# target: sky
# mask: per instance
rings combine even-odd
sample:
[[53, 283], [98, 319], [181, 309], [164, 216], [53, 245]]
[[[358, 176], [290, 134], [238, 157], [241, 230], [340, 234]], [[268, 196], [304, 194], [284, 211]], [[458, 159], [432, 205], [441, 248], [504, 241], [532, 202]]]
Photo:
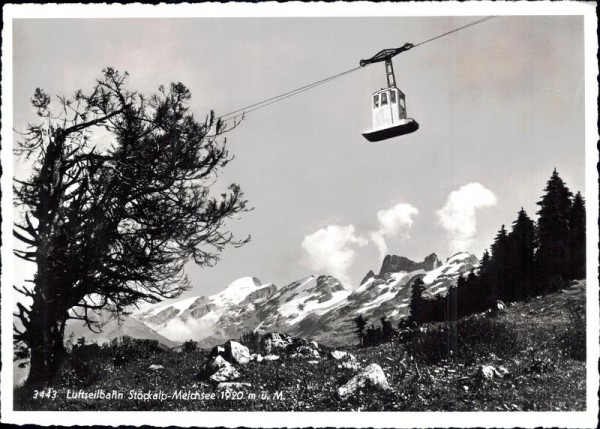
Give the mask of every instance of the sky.
[[[228, 222], [227, 227], [239, 237], [252, 236], [249, 245], [225, 250], [215, 268], [185, 266], [194, 287], [182, 296], [215, 294], [237, 278], [251, 276], [282, 286], [309, 275], [332, 274], [349, 287], [356, 288], [368, 270], [378, 271], [385, 254], [397, 254], [419, 261], [434, 252], [443, 260], [462, 250], [481, 256], [503, 224], [510, 226], [522, 206], [535, 219], [536, 206], [554, 167], [572, 191], [584, 193], [584, 74], [583, 17], [573, 16], [502, 16], [423, 45], [393, 58], [397, 84], [407, 96], [408, 115], [421, 125], [414, 134], [370, 144], [360, 134], [371, 127], [371, 93], [386, 85], [383, 63], [374, 64], [306, 92], [249, 114], [238, 127], [227, 134], [228, 146], [235, 158], [219, 177], [218, 187], [238, 182], [254, 210]], [[19, 130], [36, 117], [28, 101], [37, 86], [54, 95], [71, 94], [77, 89], [90, 90], [106, 65], [130, 72], [129, 88], [148, 94], [173, 81], [181, 81], [192, 91], [191, 110], [201, 119], [212, 109], [220, 115], [357, 66], [359, 61], [385, 49], [423, 41], [479, 18], [457, 17], [317, 18], [78, 19], [23, 19], [13, 21], [13, 72], [14, 128]], [[27, 175], [28, 165], [15, 158], [16, 175]]]

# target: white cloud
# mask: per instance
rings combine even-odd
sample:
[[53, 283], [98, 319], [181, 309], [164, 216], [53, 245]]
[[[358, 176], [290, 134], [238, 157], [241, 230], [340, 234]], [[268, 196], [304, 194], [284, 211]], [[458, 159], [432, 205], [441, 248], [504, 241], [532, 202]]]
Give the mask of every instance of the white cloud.
[[463, 186], [459, 189], [450, 193], [444, 207], [436, 212], [440, 225], [445, 229], [450, 240], [449, 246], [452, 253], [463, 251], [469, 251], [472, 244], [477, 233], [476, 209], [493, 206], [497, 203], [497, 198], [492, 192], [479, 183], [471, 183]]
[[355, 249], [356, 246], [363, 246], [367, 244], [367, 240], [361, 236], [357, 236], [353, 225], [342, 226], [334, 225], [330, 225], [325, 228], [321, 229], [305, 237], [301, 245], [307, 254], [306, 263], [313, 269], [325, 272], [332, 275], [337, 278], [346, 286], [350, 286], [350, 280], [348, 275], [348, 271], [356, 254]]
[[397, 237], [408, 238], [408, 231], [413, 223], [413, 216], [418, 215], [418, 209], [410, 204], [404, 203], [399, 203], [387, 210], [381, 210], [377, 213], [377, 217], [379, 224], [379, 230], [370, 234], [371, 239], [379, 249], [380, 257], [383, 258], [387, 253], [387, 247], [386, 238]]

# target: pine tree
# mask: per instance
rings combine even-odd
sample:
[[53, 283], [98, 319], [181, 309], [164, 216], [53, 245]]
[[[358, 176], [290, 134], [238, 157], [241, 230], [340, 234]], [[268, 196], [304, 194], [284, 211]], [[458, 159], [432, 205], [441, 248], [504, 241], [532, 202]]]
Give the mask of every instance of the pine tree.
[[[459, 318], [466, 314], [470, 311], [471, 303], [471, 297], [469, 293], [468, 286], [468, 282], [466, 277], [459, 275], [455, 289], [456, 289], [456, 297], [460, 297], [460, 300], [454, 298], [455, 313], [455, 317]], [[450, 293], [448, 293], [448, 297], [450, 297]]]
[[512, 231], [509, 235], [509, 241], [508, 294], [505, 298], [510, 301], [522, 300], [533, 295], [532, 289], [534, 274], [534, 243], [535, 225], [522, 207], [518, 214], [517, 219], [513, 222]]
[[572, 207], [570, 212], [569, 221], [570, 232], [569, 239], [570, 266], [569, 275], [569, 279], [583, 279], [586, 275], [586, 221], [585, 202], [579, 191], [574, 198]]
[[[29, 178], [15, 178], [14, 201], [23, 216], [15, 222], [13, 234], [19, 241], [14, 250], [17, 256], [36, 265], [31, 287], [15, 285], [15, 289], [27, 298], [17, 304], [13, 341], [24, 344], [31, 349], [30, 369], [26, 384], [28, 388], [50, 384], [60, 368], [65, 355], [64, 332], [68, 319], [80, 320], [91, 329], [100, 329], [93, 312], [105, 308], [119, 319], [137, 304], [177, 297], [191, 285], [183, 267], [191, 260], [200, 266], [213, 266], [227, 245], [242, 246], [248, 239], [235, 240], [227, 228], [227, 220], [249, 210], [239, 186], [234, 183], [218, 198], [213, 186], [219, 173], [232, 160], [222, 136], [227, 132], [224, 122], [211, 115], [199, 123], [190, 110], [191, 93], [182, 83], [173, 83], [148, 96], [127, 88], [127, 75], [108, 67], [89, 92], [80, 90], [71, 97], [61, 96], [54, 100], [38, 87], [31, 101], [41, 121], [28, 126], [15, 147], [15, 153], [33, 161]], [[93, 137], [105, 134], [111, 143], [97, 146]]]
[[[455, 322], [458, 318], [458, 306], [457, 300], [458, 294], [457, 292], [459, 287], [455, 286], [451, 286], [448, 290], [446, 298], [447, 307], [446, 308], [446, 320], [450, 322]], [[458, 280], [462, 290], [464, 287], [464, 283], [465, 279], [460, 275]]]
[[545, 188], [545, 193], [537, 204], [539, 205], [538, 234], [539, 245], [536, 255], [536, 262], [538, 279], [543, 282], [542, 292], [551, 292], [563, 286], [565, 281], [569, 278], [570, 262], [569, 240], [570, 236], [569, 229], [569, 222], [572, 204], [571, 200], [572, 194], [555, 169]]
[[414, 323], [419, 324], [425, 321], [426, 317], [424, 310], [425, 302], [424, 303], [423, 293], [425, 290], [424, 282], [420, 277], [413, 282], [411, 291], [410, 314], [410, 318]]
[[354, 332], [357, 336], [359, 340], [359, 343], [361, 346], [364, 345], [365, 330], [368, 320], [361, 314], [352, 320], [355, 322], [356, 329]]
[[489, 283], [491, 287], [488, 305], [494, 305], [496, 301], [500, 299], [502, 300], [506, 299], [508, 286], [509, 248], [508, 237], [504, 224], [497, 234], [494, 242], [491, 247], [492, 253], [490, 263], [490, 276]]
[[380, 318], [382, 326], [381, 327], [382, 335], [382, 339], [385, 341], [390, 341], [393, 337], [395, 333], [395, 331], [390, 321], [384, 316]]

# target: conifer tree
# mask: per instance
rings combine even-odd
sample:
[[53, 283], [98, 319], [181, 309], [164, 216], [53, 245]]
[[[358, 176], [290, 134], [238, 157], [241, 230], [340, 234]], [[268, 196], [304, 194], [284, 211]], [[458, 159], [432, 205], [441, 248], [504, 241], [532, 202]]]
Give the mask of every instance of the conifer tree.
[[518, 214], [517, 219], [513, 222], [512, 231], [509, 235], [509, 244], [508, 293], [505, 298], [509, 301], [521, 300], [533, 295], [532, 289], [534, 273], [534, 239], [535, 225], [522, 207]]
[[569, 240], [570, 236], [569, 229], [569, 222], [572, 204], [571, 198], [572, 194], [558, 174], [555, 168], [545, 188], [545, 193], [537, 204], [540, 208], [538, 212], [538, 237], [539, 245], [536, 255], [536, 262], [538, 278], [542, 283], [542, 292], [548, 292], [559, 289], [568, 278], [571, 265], [570, 261]]
[[419, 324], [425, 321], [426, 317], [424, 310], [425, 302], [424, 303], [423, 293], [425, 290], [424, 282], [420, 277], [413, 282], [411, 292], [410, 313], [410, 318], [414, 323]]
[[579, 191], [574, 198], [572, 207], [570, 213], [569, 221], [570, 233], [569, 238], [570, 266], [569, 279], [583, 279], [586, 275], [586, 221], [585, 202]]
[[365, 330], [368, 320], [361, 314], [360, 314], [355, 318], [353, 320], [355, 324], [356, 328], [354, 332], [357, 336], [359, 340], [359, 343], [361, 346], [364, 345]]
[[382, 339], [385, 341], [390, 341], [394, 335], [395, 331], [390, 321], [384, 316], [380, 318], [381, 323], [381, 327]]
[[492, 254], [490, 264], [490, 277], [489, 281], [490, 287], [490, 300], [487, 304], [492, 305], [499, 299], [506, 299], [508, 278], [509, 245], [507, 232], [503, 224], [501, 228], [497, 234], [494, 242], [491, 247]]

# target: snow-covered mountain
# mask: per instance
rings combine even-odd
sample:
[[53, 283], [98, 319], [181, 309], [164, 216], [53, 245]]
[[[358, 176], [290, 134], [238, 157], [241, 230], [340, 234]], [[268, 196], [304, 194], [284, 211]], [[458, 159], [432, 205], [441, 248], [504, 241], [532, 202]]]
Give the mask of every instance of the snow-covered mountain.
[[196, 340], [208, 345], [215, 344], [226, 338], [234, 338], [243, 332], [254, 329], [261, 323], [260, 306], [277, 292], [277, 287], [271, 283], [261, 284], [260, 280], [250, 277], [246, 277], [237, 280], [229, 285], [221, 292], [214, 295], [193, 297], [173, 303], [160, 304], [136, 316], [153, 329], [172, 340], [183, 341], [190, 339]]
[[235, 281], [218, 294], [188, 298], [174, 303], [162, 303], [136, 315], [138, 319], [160, 334], [174, 341], [193, 339], [208, 347], [251, 330], [284, 332], [315, 339], [326, 344], [337, 345], [353, 342], [353, 318], [360, 314], [374, 322], [384, 315], [394, 323], [408, 315], [412, 281], [421, 277], [427, 286], [426, 294], [436, 295], [445, 293], [461, 274], [469, 271], [477, 266], [478, 258], [468, 253], [458, 253], [442, 263], [435, 254], [429, 255], [421, 262], [415, 262], [403, 257], [387, 255], [378, 274], [370, 271], [357, 288], [351, 291], [331, 276], [310, 276], [280, 288], [270, 283], [262, 284], [257, 278], [247, 277]]
[[91, 341], [101, 344], [120, 337], [127, 336], [134, 338], [155, 340], [167, 347], [173, 347], [178, 345], [178, 343], [156, 332], [145, 323], [134, 317], [128, 316], [124, 316], [122, 320], [118, 320], [107, 311], [95, 311], [93, 319], [101, 323], [101, 329], [95, 333], [88, 328], [83, 321], [75, 320], [68, 321], [65, 330], [65, 339], [70, 339], [73, 343], [83, 336], [88, 342]]

